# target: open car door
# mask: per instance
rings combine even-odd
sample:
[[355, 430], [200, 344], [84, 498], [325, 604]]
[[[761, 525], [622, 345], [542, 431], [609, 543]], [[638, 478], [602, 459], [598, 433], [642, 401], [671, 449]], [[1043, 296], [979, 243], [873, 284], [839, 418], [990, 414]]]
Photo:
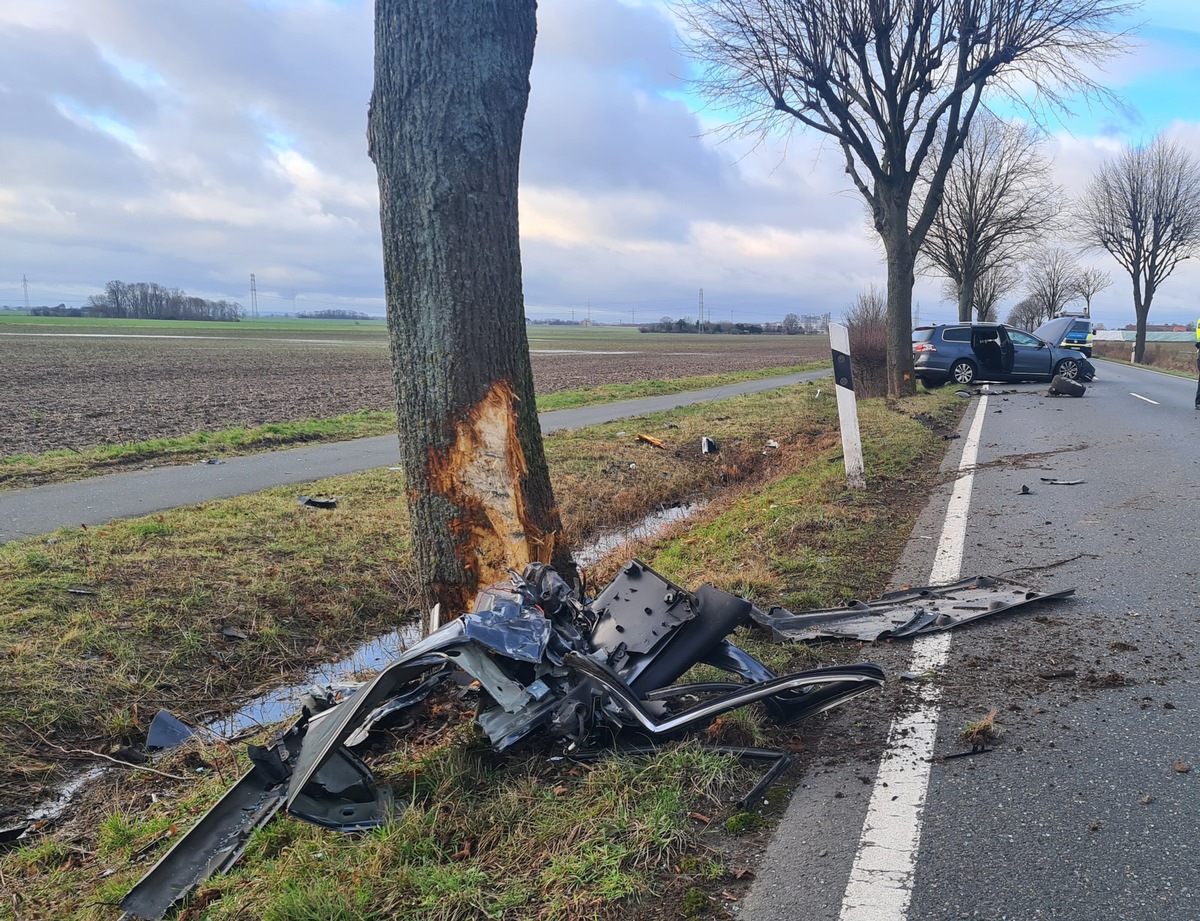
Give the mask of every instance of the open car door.
[[1001, 370], [1005, 373], [1011, 373], [1014, 367], [1015, 347], [1007, 331], [1003, 326], [998, 326], [997, 333], [999, 338], [1001, 354]]

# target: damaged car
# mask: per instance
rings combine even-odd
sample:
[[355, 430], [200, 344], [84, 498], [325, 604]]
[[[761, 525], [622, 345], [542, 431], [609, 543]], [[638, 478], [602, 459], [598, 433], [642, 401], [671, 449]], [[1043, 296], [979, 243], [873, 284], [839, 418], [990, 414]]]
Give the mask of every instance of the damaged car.
[[913, 330], [914, 375], [928, 388], [940, 387], [949, 382], [962, 386], [982, 381], [1005, 382], [1032, 381], [1049, 381], [1056, 377], [1087, 382], [1095, 377], [1095, 367], [1079, 350], [1059, 347], [1025, 331], [997, 323], [977, 322], [922, 326]]

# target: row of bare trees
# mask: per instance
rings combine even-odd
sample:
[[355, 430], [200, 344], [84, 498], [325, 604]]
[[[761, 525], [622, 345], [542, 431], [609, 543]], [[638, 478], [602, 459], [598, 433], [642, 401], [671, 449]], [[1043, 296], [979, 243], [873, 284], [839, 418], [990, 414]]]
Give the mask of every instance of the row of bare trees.
[[222, 300], [215, 301], [190, 295], [179, 289], [171, 289], [152, 282], [123, 283], [117, 279], [107, 283], [103, 294], [93, 295], [88, 298], [83, 309], [84, 316], [127, 319], [238, 321], [245, 311], [239, 303]]
[[840, 146], [847, 174], [862, 197], [886, 255], [888, 311], [888, 391], [891, 397], [913, 392], [911, 337], [912, 295], [918, 258], [939, 214], [951, 170], [984, 106], [984, 96], [1003, 98], [1027, 111], [1036, 123], [1046, 107], [1061, 108], [1068, 95], [1106, 97], [1110, 93], [1096, 81], [1096, 65], [1121, 50], [1123, 43], [1115, 25], [1136, 6], [1117, 0], [793, 0], [675, 0], [688, 34], [688, 48], [703, 70], [697, 86], [721, 107], [742, 113], [729, 130], [755, 136], [796, 125], [827, 135]]

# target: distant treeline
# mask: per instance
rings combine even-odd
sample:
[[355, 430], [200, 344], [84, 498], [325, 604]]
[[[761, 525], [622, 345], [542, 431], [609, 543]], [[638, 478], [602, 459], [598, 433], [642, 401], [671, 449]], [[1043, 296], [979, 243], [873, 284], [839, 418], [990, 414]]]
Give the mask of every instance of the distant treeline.
[[305, 319], [346, 320], [369, 320], [373, 318], [369, 315], [358, 311], [339, 309], [325, 309], [313, 311], [297, 312], [295, 317]]
[[781, 328], [767, 329], [767, 326], [777, 326], [777, 324], [756, 324], [725, 322], [707, 323], [695, 323], [683, 318], [674, 320], [665, 317], [657, 323], [639, 326], [639, 331], [643, 333], [660, 332], [669, 333], [759, 335], [766, 333], [783, 333]]
[[82, 308], [67, 308], [61, 305], [54, 308], [37, 308], [31, 311], [32, 315], [94, 317], [124, 319], [239, 321], [244, 311], [240, 304], [223, 300], [214, 301], [188, 295], [179, 289], [169, 289], [155, 283], [140, 282], [127, 284], [120, 281], [109, 281], [103, 294], [90, 296]]
[[732, 334], [750, 335], [773, 334], [798, 335], [827, 332], [831, 314], [815, 315], [788, 314], [781, 323], [771, 322], [760, 324], [725, 322], [694, 322], [686, 318], [673, 319], [665, 315], [656, 323], [640, 326], [639, 331], [645, 333], [658, 332], [675, 333]]

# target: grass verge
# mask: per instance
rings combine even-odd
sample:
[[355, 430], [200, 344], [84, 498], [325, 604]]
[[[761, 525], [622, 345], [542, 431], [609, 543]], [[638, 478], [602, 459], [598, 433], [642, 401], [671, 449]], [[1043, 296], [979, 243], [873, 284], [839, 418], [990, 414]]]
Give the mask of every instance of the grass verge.
[[[330, 418], [276, 423], [139, 442], [132, 442], [82, 450], [64, 449], [38, 454], [0, 455], [0, 489], [14, 489], [74, 480], [152, 465], [188, 463], [315, 443], [334, 442], [396, 433], [396, 416], [391, 412], [365, 410]], [[666, 395], [820, 369], [820, 362], [795, 366], [623, 384], [607, 385], [538, 396], [539, 411], [577, 408], [651, 396]]]
[[[0, 802], [26, 802], [81, 750], [108, 752], [138, 742], [157, 707], [196, 721], [394, 624], [406, 612], [411, 583], [402, 484], [396, 472], [377, 471], [317, 483], [310, 492], [340, 497], [334, 510], [300, 508], [293, 490], [280, 490], [0, 547], [0, 656], [6, 675], [0, 702]], [[373, 768], [410, 806], [394, 824], [371, 835], [343, 838], [282, 819], [256, 835], [241, 869], [204, 887], [181, 918], [545, 918], [652, 917], [647, 906], [688, 902], [702, 914], [705, 886], [731, 870], [702, 844], [705, 819], [722, 820], [729, 791], [751, 784], [741, 767], [690, 744], [671, 748], [650, 759], [608, 759], [588, 766], [549, 761], [543, 747], [497, 756], [479, 739], [467, 712], [439, 704], [409, 733], [375, 756]], [[964, 405], [943, 390], [895, 403], [861, 403], [869, 487], [852, 492], [843, 485], [834, 396], [826, 386], [802, 386], [546, 438], [547, 452], [567, 526], [576, 542], [643, 516], [653, 504], [705, 493], [710, 503], [687, 528], [595, 567], [597, 586], [633, 551], [688, 588], [707, 580], [766, 604], [829, 604], [882, 590], [936, 472], [945, 433]], [[110, 919], [120, 898], [191, 820], [233, 783], [245, 759], [236, 746], [196, 742], [154, 764], [178, 781], [135, 768], [110, 770], [76, 802], [68, 819], [0, 857], [0, 917]], [[777, 668], [810, 667], [815, 654], [801, 647], [770, 647], [749, 634], [738, 639]], [[772, 739], [751, 711], [730, 716], [711, 730], [724, 741]], [[699, 433], [719, 440], [720, 454], [700, 455]], [[636, 441], [635, 433], [651, 434], [667, 448]]]

